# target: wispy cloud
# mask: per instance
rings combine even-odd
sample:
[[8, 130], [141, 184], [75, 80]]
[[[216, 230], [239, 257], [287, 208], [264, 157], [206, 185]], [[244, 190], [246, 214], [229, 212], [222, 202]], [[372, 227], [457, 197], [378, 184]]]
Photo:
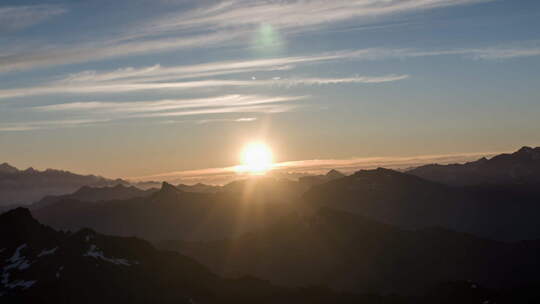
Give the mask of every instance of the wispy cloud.
[[283, 29], [298, 30], [308, 30], [314, 27], [328, 27], [333, 24], [354, 19], [357, 22], [365, 22], [372, 21], [371, 17], [380, 17], [400, 13], [405, 13], [451, 6], [466, 5], [491, 1], [489, 0], [386, 0], [382, 1], [366, 0], [336, 0], [332, 1], [322, 0], [292, 1], [263, 1], [241, 0], [232, 0], [220, 2], [207, 7], [203, 7], [186, 13], [174, 14], [151, 23], [146, 28], [150, 30], [166, 31], [183, 30], [187, 28], [200, 29], [234, 28], [264, 24], [268, 24]]
[[[333, 1], [319, 0], [293, 1], [254, 1], [236, 0], [234, 1], [221, 1], [216, 4], [187, 11], [176, 12], [166, 16], [157, 16], [151, 21], [133, 25], [131, 30], [113, 37], [95, 39], [90, 42], [82, 41], [78, 43], [66, 45], [51, 45], [36, 49], [28, 50], [23, 53], [13, 52], [0, 58], [0, 72], [30, 69], [39, 67], [107, 59], [117, 57], [170, 51], [174, 50], [214, 46], [237, 45], [248, 45], [257, 26], [264, 24], [268, 24], [287, 32], [299, 32], [311, 30], [315, 27], [320, 28], [328, 28], [337, 23], [352, 20], [362, 23], [373, 21], [372, 17], [379, 17], [389, 15], [450, 6], [474, 4], [491, 0], [385, 0], [381, 1], [369, 0], [337, 0]], [[18, 24], [27, 25], [53, 15], [62, 13], [64, 9], [40, 9], [36, 6], [18, 10], [18, 15], [27, 16], [21, 19], [13, 17], [9, 10], [0, 15], [0, 25]]]
[[247, 87], [276, 86], [289, 87], [303, 85], [326, 85], [348, 83], [360, 83], [369, 84], [396, 81], [406, 79], [409, 75], [386, 75], [384, 76], [367, 76], [348, 78], [318, 78], [272, 79], [232, 80], [212, 79], [195, 81], [173, 82], [148, 82], [144, 83], [136, 82], [123, 82], [108, 84], [97, 83], [73, 85], [69, 86], [58, 84], [51, 84], [46, 86], [42, 86], [14, 89], [0, 90], [0, 99], [58, 94], [78, 94], [107, 93], [111, 94], [143, 91], [164, 90], [188, 90], [225, 87]]
[[[106, 122], [124, 122], [129, 120], [152, 119], [146, 123], [169, 123], [188, 122], [200, 124], [215, 122], [251, 122], [256, 121], [258, 117], [245, 117], [246, 114], [268, 114], [293, 111], [303, 105], [296, 103], [303, 100], [308, 96], [274, 96], [252, 95], [224, 95], [214, 97], [187, 99], [123, 102], [92, 101], [88, 102], [75, 102], [34, 107], [30, 108], [36, 112], [61, 113], [65, 118], [74, 117], [74, 119], [17, 122], [9, 123], [0, 123], [0, 131], [26, 131], [44, 129], [53, 129], [80, 126], [88, 126]], [[228, 113], [228, 117], [224, 118], [220, 117], [175, 121], [161, 120], [165, 118], [195, 116], [214, 116]], [[231, 114], [243, 115], [236, 118], [230, 118]]]
[[8, 54], [4, 54], [0, 59], [0, 72], [5, 72], [17, 70], [25, 70], [40, 67], [55, 65], [61, 65], [82, 62], [100, 60], [124, 56], [129, 56], [157, 52], [195, 48], [208, 46], [227, 41], [235, 41], [243, 33], [239, 32], [216, 32], [211, 34], [155, 39], [150, 39], [135, 41], [96, 41], [92, 43], [82, 43], [77, 45], [45, 46], [38, 50], [27, 50], [21, 53], [15, 52]]
[[0, 33], [20, 30], [42, 22], [52, 17], [63, 14], [68, 10], [60, 6], [52, 5], [30, 5], [28, 6], [8, 6], [0, 7]]
[[297, 101], [306, 98], [306, 96], [279, 96], [273, 97], [258, 95], [226, 95], [206, 98], [146, 101], [128, 102], [106, 102], [102, 101], [66, 103], [35, 107], [33, 108], [38, 111], [55, 112], [62, 111], [90, 113], [88, 112], [109, 114], [122, 113], [143, 113], [160, 112], [199, 108], [217, 108], [230, 107], [249, 106]]
[[36, 121], [23, 122], [9, 123], [0, 123], [0, 132], [5, 132], [26, 131], [48, 129], [66, 128], [70, 127], [83, 126], [88, 126], [109, 121], [105, 119], [70, 119], [66, 120], [58, 120]]
[[293, 69], [297, 65], [322, 63], [349, 60], [371, 60], [400, 59], [437, 56], [462, 56], [473, 59], [484, 60], [501, 60], [521, 57], [540, 56], [540, 44], [529, 42], [518, 45], [463, 49], [447, 49], [431, 50], [372, 48], [356, 50], [347, 50], [318, 54], [254, 60], [221, 61], [190, 65], [165, 67], [160, 65], [136, 68], [130, 67], [108, 71], [84, 71], [66, 76], [54, 82], [39, 86], [12, 89], [0, 90], [0, 99], [30, 96], [61, 94], [121, 93], [151, 90], [174, 90], [216, 87], [280, 86], [295, 86], [302, 85], [350, 83], [371, 83], [404, 80], [408, 75], [365, 76], [340, 78], [301, 78], [257, 80], [256, 81], [240, 80], [209, 79], [190, 81], [177, 81], [184, 79], [192, 79], [234, 74]]
[[[475, 160], [481, 157], [490, 157], [503, 152], [479, 152], [477, 153], [465, 153], [433, 155], [423, 155], [404, 157], [372, 157], [341, 159], [315, 159], [284, 162], [275, 164], [273, 171], [274, 173], [287, 172], [299, 172], [307, 174], [321, 174], [333, 169], [338, 169], [346, 173], [351, 173], [361, 169], [370, 169], [381, 167], [396, 169], [403, 169], [433, 163], [445, 164], [452, 163], [461, 163]], [[211, 168], [196, 170], [169, 172], [145, 176], [132, 177], [128, 178], [135, 181], [148, 180], [155, 180], [177, 182], [202, 182], [218, 184], [222, 184], [243, 177], [236, 174], [236, 166], [219, 168]]]

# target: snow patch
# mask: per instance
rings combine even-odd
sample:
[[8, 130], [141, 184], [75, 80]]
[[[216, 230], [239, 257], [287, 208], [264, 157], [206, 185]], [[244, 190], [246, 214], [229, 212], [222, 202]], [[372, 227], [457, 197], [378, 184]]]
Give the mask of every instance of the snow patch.
[[21, 258], [20, 251], [21, 253], [21, 250], [27, 247], [27, 243], [20, 245], [16, 250], [13, 256], [9, 259], [6, 261], [9, 262], [13, 263], [15, 262]]
[[59, 247], [54, 247], [54, 248], [47, 250], [44, 249], [39, 255], [38, 253], [38, 257], [46, 256], [47, 255], [51, 255], [55, 253], [58, 248]]
[[56, 273], [56, 275], [55, 275], [58, 280], [60, 277], [60, 273], [64, 268], [64, 266], [60, 266]]
[[27, 289], [34, 285], [37, 281], [27, 281], [19, 280], [11, 282], [9, 281], [10, 275], [9, 271], [12, 269], [24, 270], [30, 267], [31, 263], [21, 254], [21, 250], [27, 247], [27, 244], [23, 244], [16, 248], [15, 252], [10, 258], [5, 261], [11, 264], [5, 266], [2, 270], [1, 280], [0, 283], [6, 288], [12, 289], [17, 288]]
[[8, 288], [13, 289], [19, 287], [20, 287], [24, 290], [25, 290], [33, 286], [36, 282], [35, 280], [33, 281], [25, 281], [19, 280], [9, 284], [4, 285]]
[[96, 245], [92, 244], [87, 252], [84, 256], [91, 257], [98, 259], [100, 259], [117, 265], [130, 266], [131, 266], [131, 264], [127, 259], [119, 258], [113, 258], [105, 257], [102, 251], [99, 250]]
[[90, 242], [92, 240], [93, 236], [89, 234], [85, 236], [85, 240], [86, 242]]
[[12, 263], [4, 267], [4, 273], [8, 270], [15, 268], [20, 270], [24, 270], [30, 267], [31, 263], [27, 260], [26, 260], [24, 256], [21, 255], [21, 250], [27, 247], [27, 244], [23, 244], [16, 249], [15, 252], [12, 257], [7, 260], [5, 260], [9, 263]]

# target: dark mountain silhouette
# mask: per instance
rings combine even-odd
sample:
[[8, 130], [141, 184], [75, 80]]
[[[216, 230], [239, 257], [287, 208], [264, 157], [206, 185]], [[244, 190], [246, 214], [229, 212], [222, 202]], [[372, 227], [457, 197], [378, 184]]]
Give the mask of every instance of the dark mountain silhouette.
[[495, 156], [490, 159], [482, 158], [476, 161], [463, 164], [458, 164], [444, 165], [434, 164], [422, 166], [408, 171], [408, 173], [430, 180], [454, 186], [462, 186], [488, 184], [507, 184], [511, 183], [528, 184], [540, 184], [540, 147], [533, 148], [529, 147], [524, 147], [519, 150], [510, 154], [502, 154]]
[[34, 216], [40, 221], [55, 228], [75, 230], [84, 227], [89, 227], [103, 233], [124, 236], [137, 236], [152, 240], [176, 238], [191, 240], [215, 240], [242, 234], [262, 227], [297, 208], [296, 204], [283, 201], [281, 195], [276, 195], [268, 189], [279, 189], [275, 186], [283, 184], [258, 180], [251, 182], [247, 181], [235, 183], [218, 193], [199, 193], [183, 191], [167, 183], [163, 183], [162, 188], [151, 195], [124, 200], [101, 201], [90, 204], [72, 199], [64, 199], [47, 207], [32, 210]]
[[322, 184], [327, 182], [341, 178], [347, 176], [337, 170], [333, 169], [323, 175], [305, 176], [299, 178], [298, 181], [302, 184], [306, 185], [310, 187], [316, 185]]
[[220, 193], [232, 195], [239, 195], [249, 197], [250, 201], [257, 202], [272, 200], [287, 203], [298, 200], [305, 191], [309, 189], [309, 186], [296, 181], [287, 179], [261, 176], [263, 177], [255, 177], [231, 182], [222, 187]]
[[30, 168], [22, 171], [5, 163], [0, 166], [0, 205], [27, 204], [37, 201], [47, 195], [61, 195], [73, 192], [83, 186], [101, 187], [122, 184], [127, 185], [127, 182], [119, 179], [113, 180], [93, 175], [80, 175], [65, 171], [49, 169], [44, 171], [40, 171]]
[[305, 193], [304, 200], [312, 204], [325, 206], [357, 213], [385, 222], [411, 228], [418, 228], [437, 225], [451, 227], [455, 226], [455, 221], [461, 221], [467, 215], [465, 210], [470, 200], [467, 196], [449, 187], [419, 178], [415, 176], [388, 169], [380, 168], [373, 170], [361, 170], [349, 176], [323, 184], [314, 187]]
[[499, 240], [519, 240], [540, 238], [540, 230], [536, 216], [540, 211], [540, 191], [534, 188], [517, 185], [505, 187], [481, 187], [455, 188], [422, 179], [413, 175], [382, 168], [375, 170], [362, 170], [354, 174], [311, 187], [301, 183], [284, 179], [262, 177], [237, 181], [222, 187], [216, 193], [200, 193], [184, 191], [164, 182], [162, 189], [150, 195], [137, 195], [131, 199], [128, 195], [115, 200], [101, 201], [90, 204], [83, 202], [80, 198], [67, 196], [44, 208], [32, 208], [33, 215], [44, 223], [60, 229], [74, 229], [89, 227], [103, 233], [125, 236], [137, 236], [153, 240], [165, 239], [212, 240], [232, 237], [263, 227], [291, 212], [324, 206], [355, 213], [406, 228], [421, 228], [438, 226]]
[[17, 168], [12, 166], [7, 163], [2, 163], [4, 164], [0, 164], [0, 173], [5, 173], [9, 174], [16, 173], [19, 171]]
[[32, 209], [38, 209], [46, 207], [63, 200], [75, 200], [83, 202], [92, 202], [116, 200], [124, 200], [139, 197], [147, 196], [159, 190], [157, 189], [142, 190], [132, 186], [124, 186], [123, 184], [119, 184], [111, 187], [94, 187], [84, 186], [73, 193], [59, 196], [47, 196], [35, 203], [29, 206]]
[[518, 288], [538, 281], [537, 277], [540, 272], [540, 265], [537, 261], [540, 248], [540, 242], [502, 243], [440, 228], [430, 228], [413, 231], [401, 229], [352, 214], [327, 208], [322, 208], [311, 214], [294, 214], [260, 231], [248, 234], [236, 239], [214, 242], [191, 243], [170, 241], [160, 243], [158, 247], [175, 250], [195, 258], [219, 274], [232, 277], [248, 275], [264, 278], [281, 285], [298, 286], [309, 284], [326, 285], [339, 290], [394, 292], [409, 294], [423, 293], [433, 284], [440, 281], [471, 280], [493, 288]]
[[[253, 278], [223, 279], [213, 274], [204, 267], [188, 257], [176, 253], [156, 250], [148, 243], [140, 239], [105, 236], [88, 229], [81, 230], [76, 233], [58, 232], [35, 221], [27, 209], [19, 208], [0, 215], [0, 269], [2, 273], [0, 284], [0, 302], [5, 303], [185, 303], [287, 303], [291, 301], [295, 303], [395, 303], [396, 297], [388, 300], [380, 296], [364, 295], [339, 294], [324, 288], [310, 288], [288, 289], [274, 286], [265, 281]], [[399, 303], [405, 303], [404, 297]]]
[[397, 225], [407, 228], [421, 228], [433, 226], [440, 226], [498, 240], [519, 240], [540, 238], [540, 228], [537, 224], [537, 215], [540, 211], [540, 191], [534, 188], [516, 185], [484, 187], [472, 186], [465, 188], [456, 188], [426, 180], [410, 174], [380, 168], [375, 170], [361, 170], [352, 175], [314, 187], [304, 194], [304, 198], [306, 202], [320, 206], [326, 206], [367, 216], [383, 222]]
[[183, 191], [189, 192], [204, 193], [215, 193], [220, 191], [221, 190], [221, 186], [217, 186], [209, 185], [201, 183], [197, 183], [192, 185], [180, 184], [175, 187]]

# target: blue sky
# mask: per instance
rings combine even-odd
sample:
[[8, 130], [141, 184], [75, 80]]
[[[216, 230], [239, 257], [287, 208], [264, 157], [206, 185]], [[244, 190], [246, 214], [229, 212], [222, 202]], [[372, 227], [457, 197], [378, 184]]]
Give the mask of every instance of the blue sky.
[[116, 1], [3, 1], [0, 7], [0, 159], [21, 167], [60, 168], [115, 177], [145, 176], [166, 172], [228, 167], [238, 163], [239, 151], [246, 142], [260, 139], [272, 146], [277, 161], [335, 160], [377, 157], [408, 157], [505, 151], [540, 143], [540, 2], [525, 0], [446, 0], [252, 1], [122, 0]]

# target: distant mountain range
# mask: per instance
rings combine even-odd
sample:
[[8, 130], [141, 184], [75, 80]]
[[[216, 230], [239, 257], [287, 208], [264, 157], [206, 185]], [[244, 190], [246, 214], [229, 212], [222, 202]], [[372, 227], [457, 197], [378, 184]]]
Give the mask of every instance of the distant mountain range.
[[346, 175], [337, 170], [333, 169], [323, 175], [317, 175], [300, 177], [298, 180], [300, 183], [306, 185], [310, 187], [316, 185], [322, 184], [333, 180], [339, 179], [346, 176]]
[[461, 186], [485, 184], [506, 184], [510, 183], [525, 184], [540, 184], [540, 147], [533, 148], [529, 147], [524, 147], [519, 150], [510, 154], [502, 154], [495, 156], [490, 159], [482, 158], [476, 161], [463, 164], [440, 165], [436, 164], [422, 166], [408, 171], [408, 173], [430, 180], [449, 185], [457, 186]]
[[111, 187], [96, 187], [84, 186], [70, 194], [55, 196], [47, 196], [35, 203], [34, 203], [28, 207], [32, 209], [39, 209], [44, 208], [65, 200], [74, 200], [82, 202], [93, 202], [117, 200], [125, 200], [138, 197], [145, 197], [157, 191], [158, 190], [153, 188], [146, 190], [142, 190], [133, 186], [124, 186], [123, 184], [119, 184]]
[[[533, 183], [485, 184], [461, 187], [445, 185], [410, 174], [381, 168], [374, 170], [361, 170], [349, 176], [345, 176], [335, 171], [306, 180], [295, 181], [268, 177], [262, 177], [236, 181], [222, 187], [199, 185], [190, 186], [182, 185], [177, 187], [164, 183], [161, 189], [143, 191], [135, 188], [121, 187], [102, 189], [83, 188], [95, 194], [76, 194], [46, 199], [30, 208], [36, 218], [44, 223], [60, 229], [75, 229], [89, 227], [103, 233], [126, 236], [137, 236], [152, 240], [174, 239], [198, 241], [215, 240], [237, 236], [261, 228], [292, 212], [302, 211], [323, 206], [358, 214], [386, 223], [409, 229], [419, 229], [438, 226], [496, 240], [513, 241], [532, 239], [540, 239], [540, 228], [537, 217], [540, 212], [540, 188]], [[96, 198], [86, 200], [83, 196]], [[94, 201], [90, 205], [83, 201]], [[48, 204], [47, 208], [38, 208]]]
[[20, 170], [6, 163], [0, 164], [0, 206], [5, 205], [20, 205], [29, 204], [41, 199], [47, 195], [61, 195], [73, 192], [83, 186], [102, 187], [120, 185], [118, 184], [127, 185], [130, 183], [120, 179], [113, 180], [93, 175], [81, 175], [65, 171], [49, 169], [43, 171], [39, 171], [32, 168], [24, 170]]
[[234, 183], [216, 193], [200, 193], [183, 191], [165, 182], [159, 191], [154, 191], [148, 195], [126, 199], [103, 201], [88, 203], [69, 196], [42, 208], [32, 208], [32, 213], [39, 221], [56, 228], [73, 230], [89, 227], [103, 233], [124, 236], [137, 236], [152, 240], [156, 240], [176, 238], [194, 240], [212, 240], [235, 236], [263, 227], [275, 219], [290, 213], [299, 206], [283, 199], [281, 195], [260, 195], [264, 193], [271, 193], [267, 189], [275, 189], [281, 182], [262, 179]]

